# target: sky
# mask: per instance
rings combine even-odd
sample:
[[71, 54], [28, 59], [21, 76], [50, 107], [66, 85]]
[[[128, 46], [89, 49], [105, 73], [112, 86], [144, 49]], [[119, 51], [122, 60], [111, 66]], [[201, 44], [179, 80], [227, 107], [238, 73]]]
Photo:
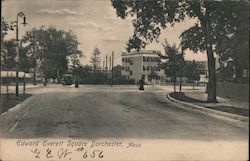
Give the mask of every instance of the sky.
[[[106, 55], [110, 56], [113, 50], [115, 54], [114, 64], [121, 64], [121, 53], [125, 51], [126, 43], [133, 34], [133, 28], [131, 18], [124, 20], [116, 16], [116, 11], [112, 6], [110, 0], [4, 0], [2, 3], [2, 16], [8, 21], [15, 21], [18, 12], [23, 12], [27, 18], [28, 25], [25, 27], [20, 26], [19, 33], [19, 37], [22, 37], [26, 31], [43, 26], [47, 27], [52, 26], [56, 27], [57, 29], [70, 30], [75, 32], [80, 43], [79, 49], [85, 54], [81, 61], [83, 65], [90, 64], [89, 60], [95, 47], [100, 48], [102, 61]], [[145, 48], [149, 50], [157, 50], [164, 51], [162, 44], [165, 39], [171, 44], [179, 44], [180, 40], [179, 39], [180, 34], [194, 24], [197, 20], [186, 20], [185, 22], [177, 23], [174, 27], [170, 27], [162, 31], [161, 35], [159, 39], [159, 43], [154, 42]], [[195, 54], [190, 51], [185, 51], [185, 60], [206, 60], [206, 54], [202, 53]], [[5, 39], [15, 38], [15, 31], [9, 31]]]

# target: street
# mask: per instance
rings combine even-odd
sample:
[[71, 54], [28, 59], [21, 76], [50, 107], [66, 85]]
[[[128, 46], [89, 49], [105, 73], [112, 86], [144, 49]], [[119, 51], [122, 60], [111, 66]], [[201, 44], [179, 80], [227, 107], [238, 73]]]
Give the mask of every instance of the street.
[[[112, 87], [108, 86], [91, 86], [81, 85], [80, 88], [74, 88], [74, 86], [50, 85], [45, 87], [33, 88], [27, 88], [27, 92], [34, 95], [29, 99], [25, 105], [21, 105], [5, 115], [1, 116], [2, 125], [6, 127], [1, 130], [1, 137], [12, 138], [78, 138], [84, 139], [113, 138], [169, 139], [213, 141], [222, 140], [239, 140], [246, 141], [248, 138], [248, 127], [243, 127], [237, 126], [237, 122], [232, 122], [211, 117], [201, 113], [185, 110], [167, 99], [166, 94], [172, 91], [172, 87], [147, 86], [144, 91], [139, 91], [137, 86], [116, 86]], [[12, 117], [7, 116], [13, 113], [18, 113], [22, 108], [26, 108], [24, 113], [14, 124], [7, 123]]]

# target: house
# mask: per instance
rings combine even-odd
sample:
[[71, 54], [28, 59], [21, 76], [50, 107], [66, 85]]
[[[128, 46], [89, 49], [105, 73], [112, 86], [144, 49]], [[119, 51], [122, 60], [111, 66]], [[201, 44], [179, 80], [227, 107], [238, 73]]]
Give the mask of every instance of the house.
[[161, 60], [160, 59], [159, 54], [161, 54], [160, 51], [150, 50], [138, 50], [140, 51], [123, 52], [121, 56], [122, 56], [122, 75], [128, 78], [129, 79], [134, 79], [136, 83], [137, 82], [143, 77], [146, 83], [149, 83], [156, 80], [165, 80], [165, 76], [164, 71], [160, 69], [159, 64]]

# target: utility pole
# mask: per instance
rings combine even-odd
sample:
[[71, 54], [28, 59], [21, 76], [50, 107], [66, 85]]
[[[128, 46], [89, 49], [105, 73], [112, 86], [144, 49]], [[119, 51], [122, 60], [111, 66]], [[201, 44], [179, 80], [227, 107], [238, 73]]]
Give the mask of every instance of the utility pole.
[[18, 13], [17, 15], [17, 19], [16, 24], [17, 22], [16, 27], [16, 43], [17, 41], [16, 51], [17, 55], [16, 56], [16, 95], [18, 98], [19, 94], [19, 45], [18, 30]]
[[114, 58], [114, 51], [112, 51], [112, 66], [111, 73], [112, 71], [111, 76], [111, 88], [113, 84], [113, 72]]
[[106, 83], [108, 83], [108, 77], [107, 72], [108, 69], [107, 64], [108, 64], [107, 60], [108, 62], [107, 57], [107, 53], [106, 56], [106, 64], [105, 68], [106, 76]]
[[[23, 81], [23, 94], [25, 94], [25, 87], [26, 89], [25, 85], [26, 87], [25, 76], [25, 72], [24, 70]], [[22, 41], [20, 41], [20, 46], [22, 49]]]
[[[110, 57], [109, 62], [109, 73], [111, 72], [111, 68], [112, 58], [110, 55], [109, 59]], [[110, 75], [111, 74], [109, 74], [109, 75]]]
[[105, 60], [103, 60], [103, 74], [105, 70]]
[[16, 40], [17, 44], [16, 49], [17, 54], [16, 57], [16, 95], [18, 98], [19, 94], [19, 44], [18, 29], [18, 19], [19, 17], [23, 17], [23, 23], [21, 23], [25, 26], [27, 24], [26, 22], [26, 18], [23, 12], [19, 12], [17, 15], [16, 19], [17, 17], [17, 20], [13, 23], [17, 23], [15, 24], [16, 30]]

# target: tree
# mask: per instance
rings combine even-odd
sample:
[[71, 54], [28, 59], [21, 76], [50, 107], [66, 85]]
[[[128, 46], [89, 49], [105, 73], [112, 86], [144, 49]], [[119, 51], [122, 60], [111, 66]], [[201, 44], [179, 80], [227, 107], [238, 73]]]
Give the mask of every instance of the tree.
[[215, 66], [213, 45], [217, 44], [221, 36], [231, 32], [230, 28], [239, 22], [237, 20], [241, 15], [237, 7], [249, 7], [249, 3], [245, 1], [205, 1], [189, 0], [185, 1], [181, 0], [176, 1], [168, 0], [140, 1], [114, 0], [111, 0], [113, 6], [116, 10], [116, 15], [124, 19], [128, 16], [133, 17], [134, 34], [129, 40], [127, 44], [127, 50], [134, 48], [138, 49], [143, 48], [154, 40], [157, 41], [162, 29], [166, 28], [169, 25], [173, 26], [174, 24], [182, 21], [186, 18], [197, 19], [197, 23], [192, 27], [184, 32], [181, 36], [182, 40], [181, 45], [183, 49], [188, 48], [194, 51], [206, 51], [208, 62], [209, 81], [208, 84], [208, 95], [207, 102], [217, 102], [216, 97], [216, 83]]
[[[248, 29], [244, 28], [245, 29], [241, 29], [230, 36], [225, 36], [217, 45], [216, 52], [220, 54], [220, 61], [223, 62], [229, 62], [230, 58], [232, 61], [232, 68], [235, 67], [235, 72], [236, 76], [235, 79], [236, 82], [240, 82], [244, 81], [243, 74], [243, 70], [247, 70], [249, 71], [249, 33]], [[220, 67], [220, 72], [226, 72], [224, 73], [220, 73], [223, 75], [227, 75], [227, 80], [230, 74], [232, 79], [232, 70], [224, 69], [223, 68], [225, 67]], [[244, 78], [249, 80], [249, 75], [248, 78]], [[229, 68], [231, 67], [226, 67]], [[229, 72], [228, 74], [226, 73]]]
[[83, 66], [81, 66], [76, 70], [79, 72], [80, 82], [83, 83], [89, 83], [91, 82], [92, 70], [93, 70], [91, 66], [87, 65]]
[[30, 31], [27, 32], [24, 39], [29, 45], [30, 49], [33, 49], [34, 54], [36, 59], [39, 63], [39, 67], [41, 70], [45, 78], [46, 83], [47, 82], [47, 78], [56, 78], [57, 76], [58, 70], [60, 75], [68, 71], [69, 56], [70, 57], [74, 54], [75, 60], [75, 62], [77, 58], [81, 57], [82, 53], [82, 52], [78, 50], [78, 47], [79, 43], [77, 40], [77, 36], [71, 31], [58, 30], [51, 26], [47, 28], [43, 27], [38, 28], [34, 28]]
[[121, 65], [117, 65], [113, 67], [113, 74], [114, 78], [118, 78], [122, 77], [122, 66]]
[[17, 54], [16, 53], [16, 41], [14, 40], [7, 40], [9, 41], [4, 41], [2, 45], [5, 47], [6, 51], [7, 52], [2, 52], [1, 55], [1, 62], [2, 66], [7, 67], [5, 68], [10, 69], [14, 67], [15, 67], [15, 58]]
[[75, 77], [79, 77], [80, 72], [79, 74], [79, 68], [80, 70], [82, 66], [81, 65], [80, 58], [82, 58], [82, 54], [78, 54], [77, 51], [71, 55], [70, 58], [71, 63], [70, 67], [72, 70], [73, 74]]
[[189, 82], [190, 80], [193, 84], [193, 90], [194, 88], [194, 84], [196, 80], [197, 82], [200, 78], [200, 73], [198, 67], [198, 65], [193, 59], [192, 63], [186, 62], [183, 68], [183, 75], [185, 78], [186, 76]]
[[4, 37], [7, 33], [7, 32], [10, 28], [9, 24], [8, 23], [5, 19], [5, 18], [1, 16], [1, 43], [3, 43]]
[[[241, 82], [243, 78], [243, 70], [248, 70], [249, 72], [249, 2], [245, 1], [239, 3], [233, 2], [232, 7], [233, 13], [238, 13], [231, 16], [233, 17], [227, 20], [231, 21], [231, 25], [228, 25], [226, 29], [231, 32], [228, 34], [221, 35], [221, 37], [216, 46], [216, 51], [220, 56], [220, 60], [223, 61], [228, 61], [229, 59], [233, 59], [232, 64], [235, 68], [235, 72], [236, 76], [235, 81], [239, 81]], [[249, 83], [249, 75], [247, 79]]]
[[100, 59], [100, 54], [101, 54], [98, 48], [95, 48], [92, 55], [90, 62], [91, 62], [93, 67], [93, 72], [95, 76], [97, 70], [101, 68], [100, 65], [101, 60]]
[[165, 71], [165, 73], [166, 75], [171, 77], [174, 83], [174, 92], [176, 92], [176, 79], [177, 73], [180, 69], [179, 70], [180, 66], [179, 64], [182, 59], [183, 59], [183, 55], [182, 54], [178, 52], [178, 49], [175, 44], [171, 46], [165, 39], [165, 44], [163, 44], [164, 50], [165, 50], [165, 54], [164, 56], [167, 60], [166, 62], [161, 64], [161, 66]]
[[[7, 68], [9, 70], [13, 70], [14, 67], [15, 69], [16, 62], [16, 58], [17, 54], [16, 49], [16, 44], [17, 46], [16, 40], [12, 39], [13, 40], [7, 40], [3, 42], [3, 46], [4, 46], [6, 50], [7, 51], [2, 53], [2, 62], [1, 62], [3, 66]], [[18, 65], [20, 70], [25, 72], [29, 72], [29, 70], [35, 66], [35, 61], [34, 63], [33, 55], [28, 52], [29, 49], [26, 47], [19, 47], [19, 63]]]
[[159, 77], [155, 71], [156, 70], [152, 70], [148, 76], [149, 77], [149, 81], [151, 81], [155, 79], [158, 80], [159, 78]]

